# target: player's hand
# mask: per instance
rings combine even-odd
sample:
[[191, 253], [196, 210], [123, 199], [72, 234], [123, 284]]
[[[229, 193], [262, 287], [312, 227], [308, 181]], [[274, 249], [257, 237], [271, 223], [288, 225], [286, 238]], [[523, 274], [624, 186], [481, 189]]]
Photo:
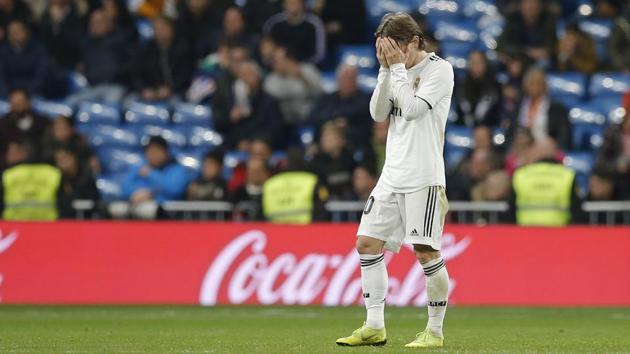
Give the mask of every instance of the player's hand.
[[404, 54], [395, 40], [389, 37], [385, 37], [382, 41], [383, 52], [387, 61], [388, 65], [391, 66], [395, 64], [402, 63], [404, 58]]
[[383, 39], [384, 38], [378, 37], [375, 44], [376, 50], [376, 54], [378, 61], [382, 67], [389, 68], [387, 61], [383, 52], [381, 41], [382, 43]]

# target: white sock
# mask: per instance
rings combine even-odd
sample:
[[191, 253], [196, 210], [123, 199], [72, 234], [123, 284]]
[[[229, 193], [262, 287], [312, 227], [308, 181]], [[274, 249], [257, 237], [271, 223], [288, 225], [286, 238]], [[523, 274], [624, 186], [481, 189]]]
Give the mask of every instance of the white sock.
[[448, 297], [449, 277], [443, 259], [439, 258], [422, 265], [426, 278], [426, 285], [428, 301], [428, 319], [427, 328], [435, 335], [442, 338], [443, 334], [442, 329], [447, 305]]
[[360, 254], [362, 290], [365, 304], [367, 311], [367, 315], [366, 326], [372, 328], [377, 329], [384, 328], [384, 312], [385, 300], [388, 289], [388, 276], [383, 254], [376, 255]]

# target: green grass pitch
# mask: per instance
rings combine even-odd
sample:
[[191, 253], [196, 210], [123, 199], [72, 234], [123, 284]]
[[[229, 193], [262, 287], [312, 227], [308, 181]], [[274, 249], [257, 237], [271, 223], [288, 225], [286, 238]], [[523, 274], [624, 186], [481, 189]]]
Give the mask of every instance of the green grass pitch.
[[388, 308], [386, 316], [389, 343], [383, 348], [369, 347], [354, 348], [338, 347], [334, 344], [335, 338], [348, 334], [363, 322], [364, 308], [276, 307], [222, 307], [210, 308], [179, 306], [63, 306], [4, 306], [0, 307], [0, 353], [84, 353], [88, 352], [117, 353], [367, 353], [451, 352], [516, 353], [549, 352], [588, 352], [593, 353], [630, 352], [630, 308], [577, 309], [525, 308], [475, 308], [453, 307], [448, 310], [445, 330], [446, 338], [445, 347], [437, 350], [408, 349], [402, 348], [426, 322], [425, 308]]

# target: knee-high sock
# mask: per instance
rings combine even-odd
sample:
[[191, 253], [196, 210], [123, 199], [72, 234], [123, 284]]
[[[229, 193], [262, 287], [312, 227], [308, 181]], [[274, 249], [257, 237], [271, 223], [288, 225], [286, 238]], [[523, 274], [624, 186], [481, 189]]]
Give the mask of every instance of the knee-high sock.
[[449, 277], [443, 259], [439, 258], [422, 265], [426, 278], [426, 285], [428, 301], [428, 320], [427, 327], [435, 336], [443, 337], [442, 329], [448, 300]]
[[363, 296], [367, 312], [366, 326], [375, 329], [379, 329], [384, 327], [384, 310], [385, 300], [388, 289], [388, 276], [383, 254], [374, 255], [360, 254], [361, 270], [361, 276]]

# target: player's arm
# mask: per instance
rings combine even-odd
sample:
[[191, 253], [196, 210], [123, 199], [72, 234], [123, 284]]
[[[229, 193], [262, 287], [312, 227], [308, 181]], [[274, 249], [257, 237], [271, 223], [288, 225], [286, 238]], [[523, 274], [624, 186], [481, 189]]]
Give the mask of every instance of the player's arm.
[[369, 107], [370, 114], [374, 121], [381, 122], [387, 119], [392, 109], [392, 105], [390, 87], [390, 71], [380, 45], [381, 38], [378, 38], [376, 42], [376, 51], [378, 60], [381, 65], [377, 79], [377, 85], [371, 97]]
[[411, 83], [408, 78], [406, 69], [402, 59], [403, 55], [398, 46], [392, 39], [385, 44], [385, 52], [388, 57], [388, 62], [393, 61], [390, 66], [391, 76], [391, 86], [392, 96], [397, 99], [399, 105], [402, 111], [402, 116], [408, 121], [420, 118], [424, 116], [445, 96], [449, 95], [452, 91], [454, 74], [450, 65], [445, 65], [441, 63], [436, 63], [434, 70], [429, 73], [426, 77], [421, 78], [422, 83], [417, 91], [414, 90]]

